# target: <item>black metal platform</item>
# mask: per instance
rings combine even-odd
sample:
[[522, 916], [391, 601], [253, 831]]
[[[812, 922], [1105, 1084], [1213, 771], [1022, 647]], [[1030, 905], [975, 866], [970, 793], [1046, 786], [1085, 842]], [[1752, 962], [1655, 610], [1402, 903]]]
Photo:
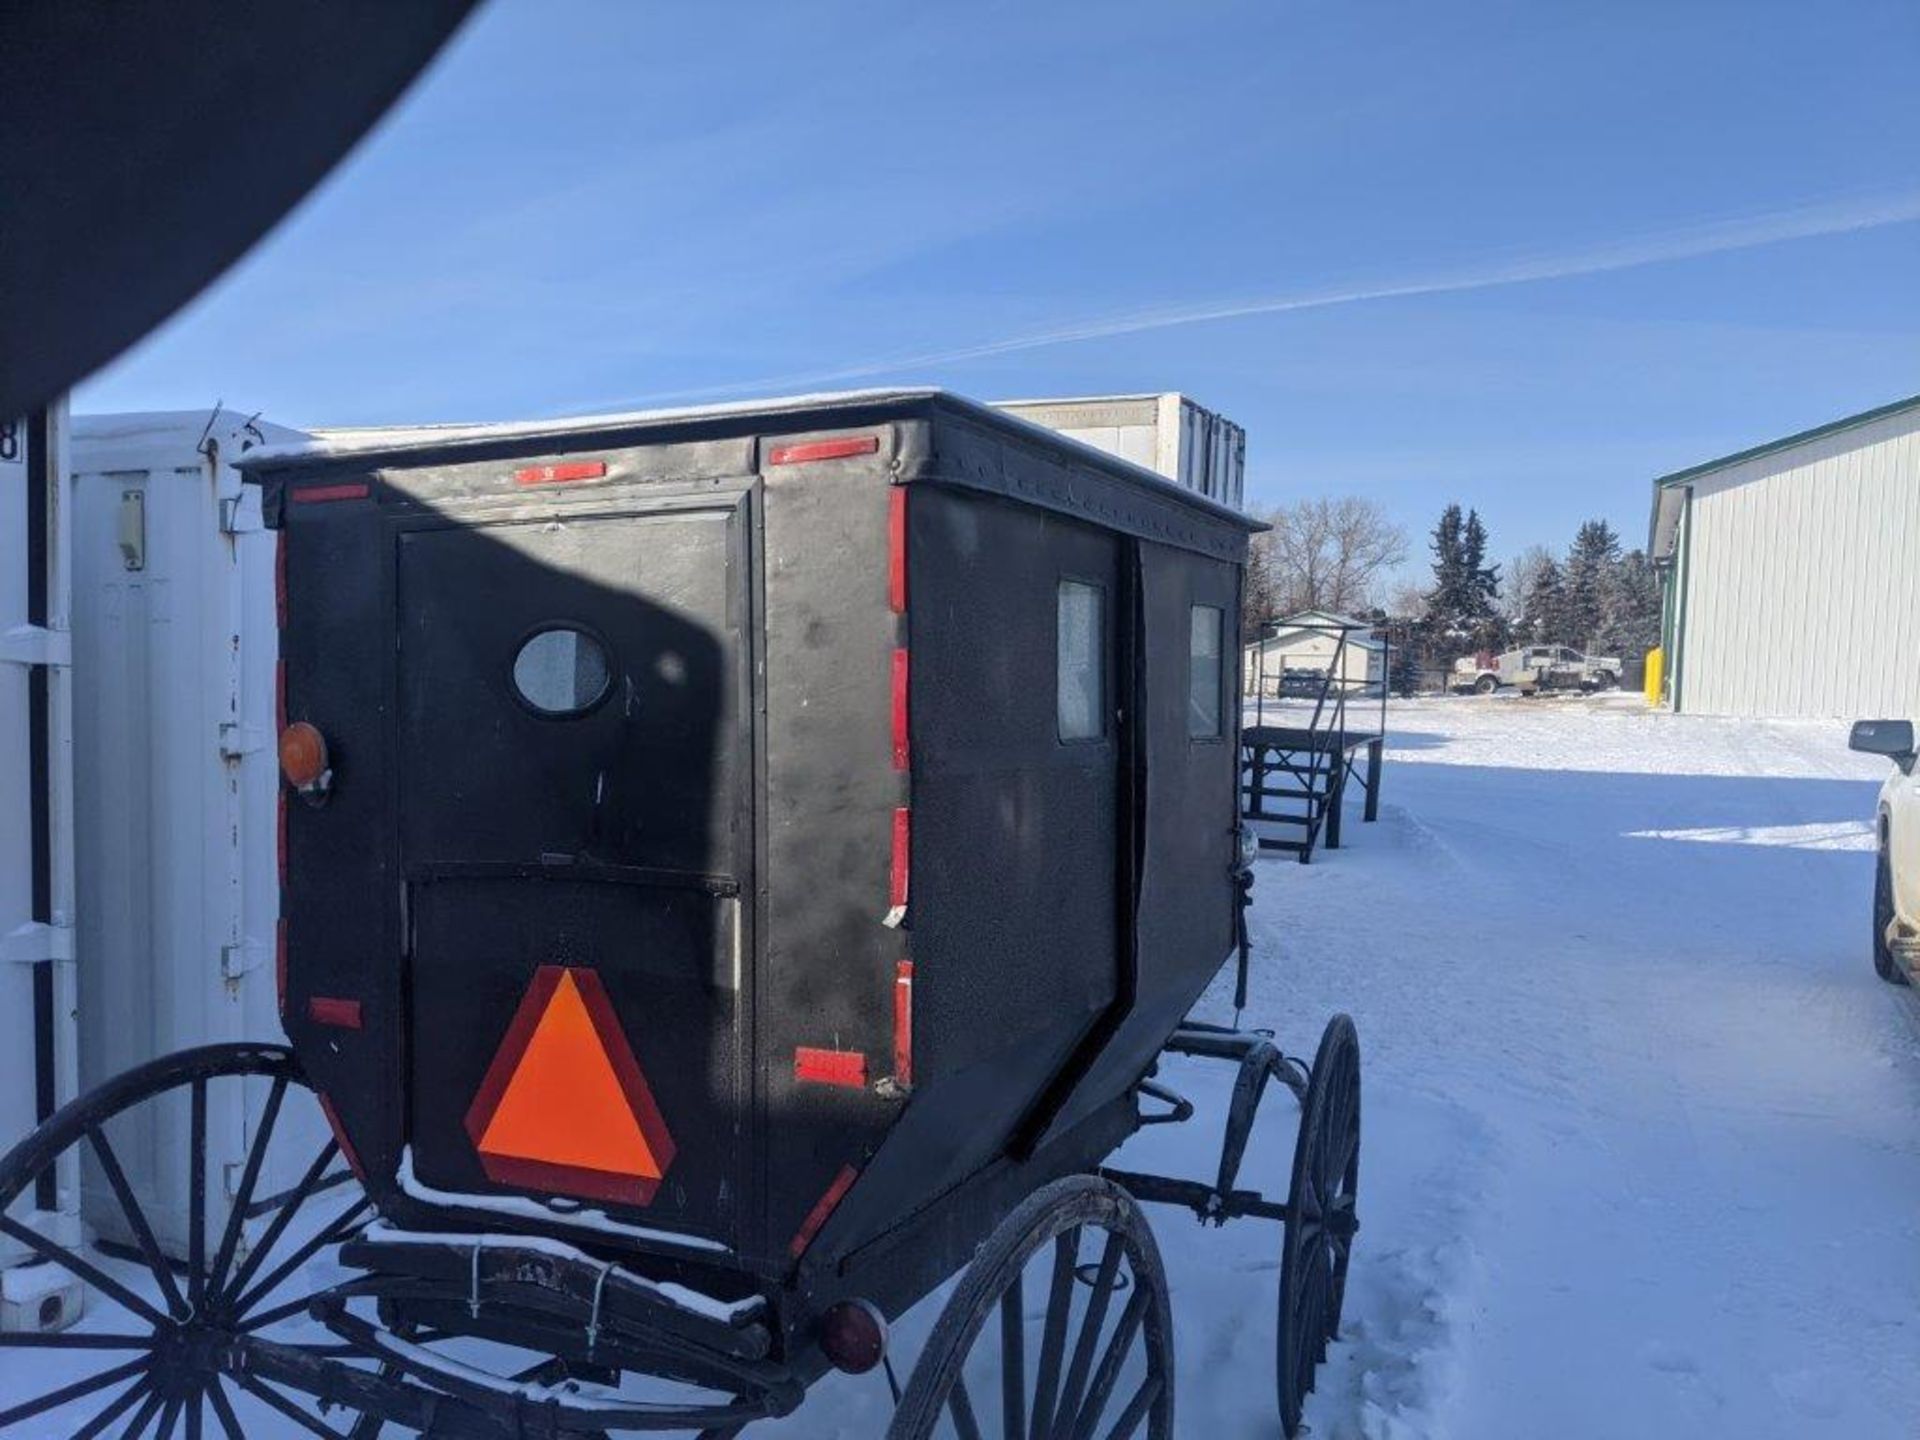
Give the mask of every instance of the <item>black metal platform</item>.
[[1377, 732], [1255, 725], [1242, 730], [1243, 813], [1248, 820], [1291, 828], [1298, 833], [1281, 837], [1261, 835], [1258, 842], [1263, 849], [1293, 853], [1305, 864], [1321, 840], [1331, 849], [1341, 848], [1342, 816], [1349, 780], [1359, 783], [1365, 795], [1363, 820], [1372, 823], [1378, 816], [1384, 737]]

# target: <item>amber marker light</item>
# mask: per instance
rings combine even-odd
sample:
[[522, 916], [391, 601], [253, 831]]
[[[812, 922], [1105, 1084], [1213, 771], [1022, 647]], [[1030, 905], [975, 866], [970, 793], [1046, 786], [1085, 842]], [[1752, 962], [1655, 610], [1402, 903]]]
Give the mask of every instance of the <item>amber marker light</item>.
[[296, 721], [281, 731], [278, 742], [278, 754], [282, 772], [289, 786], [304, 797], [316, 801], [325, 796], [331, 786], [332, 777], [326, 741], [316, 726], [304, 721]]

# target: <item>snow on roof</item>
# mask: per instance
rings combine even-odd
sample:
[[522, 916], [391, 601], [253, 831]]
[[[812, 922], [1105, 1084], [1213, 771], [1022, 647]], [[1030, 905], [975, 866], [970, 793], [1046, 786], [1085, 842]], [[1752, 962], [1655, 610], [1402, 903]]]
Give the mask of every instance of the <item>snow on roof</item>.
[[249, 465], [274, 465], [434, 447], [474, 445], [524, 439], [558, 438], [607, 430], [693, 422], [749, 415], [772, 415], [951, 395], [935, 387], [861, 389], [710, 404], [514, 422], [457, 422], [375, 427], [319, 427], [301, 442], [268, 446], [248, 454]]
[[184, 410], [75, 414], [70, 420], [73, 465], [80, 471], [145, 468], [156, 465], [195, 464], [207, 439], [217, 441], [230, 461], [246, 448], [279, 447], [302, 440], [301, 432], [265, 421], [255, 412], [216, 406]]

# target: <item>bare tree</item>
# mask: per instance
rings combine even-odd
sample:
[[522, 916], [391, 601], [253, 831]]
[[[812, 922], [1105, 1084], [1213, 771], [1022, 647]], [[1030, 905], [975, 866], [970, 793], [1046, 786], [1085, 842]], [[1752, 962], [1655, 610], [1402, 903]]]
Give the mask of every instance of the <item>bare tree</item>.
[[1506, 568], [1503, 594], [1499, 601], [1500, 612], [1511, 621], [1518, 621], [1526, 612], [1528, 599], [1537, 579], [1545, 566], [1554, 562], [1553, 554], [1543, 545], [1533, 544], [1511, 559]]
[[1406, 556], [1406, 536], [1376, 501], [1361, 497], [1304, 500], [1275, 510], [1268, 518], [1271, 525], [1269, 565], [1274, 603], [1281, 615], [1312, 609], [1344, 613], [1366, 610], [1374, 603], [1376, 588]]

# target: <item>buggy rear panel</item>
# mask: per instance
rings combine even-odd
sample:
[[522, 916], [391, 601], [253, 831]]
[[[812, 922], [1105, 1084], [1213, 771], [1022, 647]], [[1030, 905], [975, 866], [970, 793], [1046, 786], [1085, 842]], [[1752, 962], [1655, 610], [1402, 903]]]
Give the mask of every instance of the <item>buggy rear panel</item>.
[[791, 1277], [904, 1303], [946, 1274], [1000, 1212], [1047, 1175], [1090, 1167], [1136, 1123], [1131, 1089], [1235, 943], [1238, 603], [1248, 522], [1122, 462], [941, 392], [889, 392], [521, 429], [402, 431], [259, 455], [248, 464], [283, 535], [282, 724], [305, 720], [325, 736], [332, 773], [324, 795], [287, 796], [283, 834], [284, 1023], [384, 1211], [422, 1229], [532, 1230], [754, 1289]]

